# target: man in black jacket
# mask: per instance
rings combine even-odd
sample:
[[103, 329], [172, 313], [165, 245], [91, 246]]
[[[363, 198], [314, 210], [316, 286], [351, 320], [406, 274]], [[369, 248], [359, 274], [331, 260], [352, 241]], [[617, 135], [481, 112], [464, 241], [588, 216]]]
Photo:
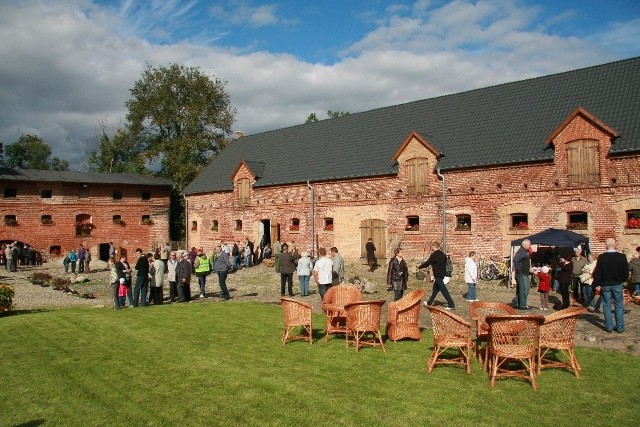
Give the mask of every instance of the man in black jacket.
[[448, 304], [448, 305], [443, 308], [450, 310], [455, 310], [455, 305], [444, 282], [447, 258], [445, 254], [441, 249], [439, 242], [433, 242], [431, 245], [432, 252], [429, 258], [418, 267], [420, 269], [432, 266], [434, 278], [435, 278], [432, 293], [429, 299], [424, 303], [427, 307], [432, 305], [439, 291], [442, 293]]
[[136, 280], [133, 291], [134, 307], [141, 306], [148, 306], [147, 297], [147, 293], [149, 273], [149, 263], [146, 255], [142, 254], [142, 249], [138, 248], [135, 253], [137, 258], [137, 261], [135, 266], [136, 272]]
[[606, 327], [607, 332], [611, 333], [613, 329], [613, 321], [611, 313], [611, 302], [613, 298], [615, 309], [615, 315], [616, 331], [621, 334], [624, 330], [623, 286], [629, 277], [629, 264], [625, 255], [616, 250], [616, 241], [612, 238], [608, 238], [606, 242], [607, 251], [597, 257], [597, 263], [592, 275], [593, 279], [592, 285], [594, 289], [599, 285], [601, 288], [601, 294]]

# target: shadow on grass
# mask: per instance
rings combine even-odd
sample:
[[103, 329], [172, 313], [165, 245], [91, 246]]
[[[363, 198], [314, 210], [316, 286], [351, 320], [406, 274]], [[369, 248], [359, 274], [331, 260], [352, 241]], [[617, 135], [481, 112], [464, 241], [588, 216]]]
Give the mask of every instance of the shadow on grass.
[[4, 312], [0, 313], [0, 318], [3, 317], [7, 317], [19, 315], [34, 314], [48, 312], [52, 310], [48, 309], [34, 309], [32, 310], [13, 310], [6, 312]]
[[39, 420], [34, 420], [19, 424], [18, 424], [13, 427], [34, 427], [43, 425], [45, 422], [45, 420], [41, 419], [37, 419]]

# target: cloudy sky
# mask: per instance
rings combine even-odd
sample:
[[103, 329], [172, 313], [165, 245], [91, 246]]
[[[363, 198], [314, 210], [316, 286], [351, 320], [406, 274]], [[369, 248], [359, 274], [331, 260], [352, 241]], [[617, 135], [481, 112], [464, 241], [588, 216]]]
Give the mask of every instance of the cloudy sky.
[[158, 66], [174, 63], [200, 67], [205, 73], [228, 81], [227, 89], [238, 112], [234, 129], [249, 134], [301, 123], [314, 111], [323, 119], [327, 110], [360, 111], [599, 64], [640, 55], [640, 1], [636, 0], [465, 0], [443, 1], [434, 0], [394, 1], [370, 0], [284, 0], [268, 2], [253, 0], [208, 1], [204, 0], [0, 0], [0, 141], [13, 144], [21, 134], [37, 134], [52, 146], [54, 155], [70, 160], [73, 169], [83, 169], [83, 160], [94, 147], [96, 130], [102, 122], [110, 129], [123, 125], [129, 90], [147, 65]]

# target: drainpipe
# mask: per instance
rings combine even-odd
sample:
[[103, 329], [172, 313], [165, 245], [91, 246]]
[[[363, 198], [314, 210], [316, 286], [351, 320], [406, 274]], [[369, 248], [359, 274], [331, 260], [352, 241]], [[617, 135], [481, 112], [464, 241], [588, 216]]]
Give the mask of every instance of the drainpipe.
[[310, 206], [311, 210], [310, 214], [311, 218], [311, 257], [314, 258], [315, 238], [314, 240], [315, 232], [315, 202], [314, 187], [311, 185], [309, 180], [307, 180], [307, 185], [310, 191]]
[[446, 254], [446, 244], [447, 240], [446, 225], [446, 190], [445, 177], [441, 173], [439, 164], [436, 168], [436, 173], [438, 177], [442, 180], [442, 228], [443, 236], [442, 251]]
[[183, 196], [185, 203], [185, 249], [187, 249], [188, 251], [189, 245], [189, 231], [188, 210], [188, 201], [185, 194], [183, 192]]

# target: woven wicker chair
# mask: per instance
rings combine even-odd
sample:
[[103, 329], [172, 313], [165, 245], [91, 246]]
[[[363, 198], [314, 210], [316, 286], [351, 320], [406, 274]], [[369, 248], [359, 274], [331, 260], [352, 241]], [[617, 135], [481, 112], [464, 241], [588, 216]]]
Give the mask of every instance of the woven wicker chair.
[[[287, 341], [296, 340], [309, 340], [311, 345], [313, 341], [312, 334], [312, 313], [313, 307], [310, 305], [302, 302], [287, 298], [281, 298], [281, 304], [283, 309], [285, 329], [281, 340], [283, 347]], [[289, 335], [294, 327], [302, 327], [302, 333], [298, 335]]]
[[[544, 323], [540, 328], [540, 333], [538, 351], [537, 373], [540, 373], [541, 369], [551, 367], [558, 367], [567, 368], [572, 371], [578, 379], [581, 368], [574, 354], [574, 339], [577, 317], [583, 314], [587, 311], [585, 307], [570, 307], [547, 316]], [[558, 359], [551, 359], [546, 357], [551, 350], [558, 350], [570, 359], [568, 363], [563, 362]]]
[[346, 333], [346, 316], [344, 310], [344, 306], [349, 303], [361, 301], [362, 297], [361, 291], [356, 287], [348, 285], [337, 285], [329, 288], [326, 293], [322, 302], [322, 309], [326, 316], [326, 326], [325, 343], [328, 339], [328, 334], [342, 334]]
[[386, 326], [386, 332], [389, 339], [395, 341], [404, 338], [410, 338], [422, 341], [422, 336], [420, 328], [418, 324], [421, 302], [425, 294], [424, 289], [417, 289], [412, 291], [399, 300], [391, 303], [388, 310], [388, 318]]
[[[536, 350], [538, 339], [538, 330], [544, 321], [544, 316], [529, 316], [523, 315], [501, 316], [491, 315], [486, 320], [490, 328], [489, 354], [490, 360], [490, 386], [495, 386], [496, 377], [518, 377], [528, 380], [535, 391], [537, 389], [535, 364]], [[509, 364], [518, 361], [522, 364], [522, 369], [509, 369]]]
[[[436, 364], [458, 364], [466, 367], [466, 372], [471, 374], [471, 350], [472, 346], [471, 335], [471, 323], [452, 313], [439, 307], [429, 306], [428, 309], [431, 315], [433, 325], [434, 339], [434, 347], [431, 355], [428, 361], [428, 372], [432, 372]], [[449, 348], [457, 348], [459, 351], [459, 357], [455, 358], [441, 358], [442, 353]]]
[[[350, 343], [354, 342], [357, 352], [362, 345], [375, 346], [380, 345], [384, 353], [386, 351], [384, 345], [380, 331], [380, 320], [382, 307], [386, 301], [384, 300], [370, 300], [368, 301], [361, 301], [350, 303], [345, 305], [345, 312], [347, 321], [346, 326], [346, 346], [349, 347]], [[365, 338], [368, 334], [372, 335], [370, 339]], [[352, 335], [353, 339], [349, 340]]]
[[[470, 317], [475, 323], [476, 328], [475, 353], [480, 363], [483, 363], [483, 368], [486, 369], [488, 365], [486, 354], [489, 337], [488, 329], [483, 329], [482, 325], [486, 325], [486, 318], [490, 315], [513, 315], [517, 314], [516, 310], [506, 304], [497, 302], [477, 302], [477, 301], [470, 304]], [[482, 343], [486, 343], [483, 347]]]

